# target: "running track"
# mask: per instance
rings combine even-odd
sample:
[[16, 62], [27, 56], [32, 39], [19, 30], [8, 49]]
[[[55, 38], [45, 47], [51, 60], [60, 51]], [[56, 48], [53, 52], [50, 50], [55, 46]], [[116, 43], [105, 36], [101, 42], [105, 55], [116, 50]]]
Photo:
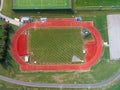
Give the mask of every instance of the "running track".
[[[49, 85], [45, 84], [33, 83], [27, 82], [16, 80], [2, 76], [0, 74], [0, 80], [8, 82], [14, 84], [26, 86], [34, 87], [38, 87], [51, 88], [71, 88], [69, 87], [74, 88], [99, 88], [110, 84], [116, 80], [120, 77], [120, 70], [118, 73], [108, 80], [100, 83], [94, 84], [76, 84], [78, 85], [74, 84], [67, 84], [69, 85], [65, 84], [60, 85], [62, 84], [54, 84], [50, 85], [49, 83]], [[2, 1], [4, 0], [0, 0]]]
[[[32, 71], [37, 70], [90, 70], [90, 69], [99, 59], [102, 52], [102, 41], [101, 37], [99, 33], [93, 25], [93, 22], [77, 22], [74, 18], [70, 18], [66, 19], [66, 18], [59, 19], [59, 18], [52, 19], [48, 18], [46, 22], [36, 22], [28, 23], [24, 25], [20, 28], [18, 30], [15, 34], [12, 41], [12, 52], [15, 59], [20, 66], [20, 70], [34, 70]], [[82, 27], [86, 28], [90, 30], [94, 38], [94, 41], [90, 42], [86, 42], [85, 45], [87, 51], [86, 56], [86, 62], [82, 64], [70, 64], [54, 65], [34, 65], [25, 63], [20, 57], [19, 53], [18, 55], [17, 47], [18, 49], [17, 43], [20, 36], [22, 32], [31, 28], [39, 28], [42, 27]], [[91, 56], [90, 53], [94, 53]], [[91, 47], [92, 45], [93, 47]], [[94, 48], [92, 49], [90, 48]], [[91, 51], [93, 50], [93, 52]]]

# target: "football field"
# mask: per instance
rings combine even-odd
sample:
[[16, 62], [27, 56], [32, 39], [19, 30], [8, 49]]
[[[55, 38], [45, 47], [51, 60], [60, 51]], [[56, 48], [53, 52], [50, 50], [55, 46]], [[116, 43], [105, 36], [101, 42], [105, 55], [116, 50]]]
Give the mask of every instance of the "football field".
[[71, 0], [13, 0], [13, 9], [67, 9], [71, 8]]
[[84, 48], [82, 36], [81, 37], [81, 32], [80, 28], [54, 28], [56, 29], [51, 28], [47, 28], [45, 29], [40, 29], [36, 30], [32, 29], [29, 30], [29, 51], [33, 52], [33, 54], [34, 55], [30, 56], [30, 63], [34, 63], [34, 61], [37, 61], [37, 64], [66, 64], [64, 63], [68, 64], [73, 63], [72, 60], [73, 56], [75, 56], [82, 60], [84, 59], [84, 54], [82, 52], [83, 48]]

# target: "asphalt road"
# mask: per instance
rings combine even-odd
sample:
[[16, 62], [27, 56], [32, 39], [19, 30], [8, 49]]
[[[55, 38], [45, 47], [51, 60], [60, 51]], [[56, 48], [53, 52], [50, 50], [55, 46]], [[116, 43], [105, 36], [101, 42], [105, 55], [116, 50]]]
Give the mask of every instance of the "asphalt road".
[[0, 11], [1, 13], [3, 6], [3, 4], [4, 0], [1, 0]]
[[31, 82], [27, 82], [13, 79], [0, 75], [0, 80], [10, 83], [19, 85], [33, 87], [48, 88], [90, 88], [88, 89], [93, 88], [99, 88], [105, 86], [106, 86], [117, 80], [120, 76], [120, 70], [119, 72], [109, 79], [103, 82], [92, 84], [43, 84]]
[[14, 19], [8, 17], [0, 13], [0, 17], [5, 18], [5, 21], [17, 26], [23, 25], [22, 24], [22, 23], [14, 20]]
[[0, 17], [4, 18], [6, 22], [8, 22], [17, 26], [23, 25], [22, 24], [22, 23], [15, 20], [2, 14], [1, 12], [3, 7], [4, 0], [1, 0], [0, 11]]

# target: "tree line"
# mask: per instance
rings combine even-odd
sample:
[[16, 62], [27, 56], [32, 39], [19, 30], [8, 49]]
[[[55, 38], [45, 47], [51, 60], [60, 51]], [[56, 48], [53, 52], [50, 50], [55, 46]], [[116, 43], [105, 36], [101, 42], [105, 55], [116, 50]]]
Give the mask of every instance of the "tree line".
[[0, 32], [1, 33], [0, 38], [0, 63], [2, 63], [6, 61], [7, 59], [8, 54], [9, 55], [8, 51], [10, 42], [10, 34], [12, 30], [13, 32], [13, 28], [9, 23], [5, 23], [2, 25], [0, 25], [1, 30], [0, 28], [1, 31]]

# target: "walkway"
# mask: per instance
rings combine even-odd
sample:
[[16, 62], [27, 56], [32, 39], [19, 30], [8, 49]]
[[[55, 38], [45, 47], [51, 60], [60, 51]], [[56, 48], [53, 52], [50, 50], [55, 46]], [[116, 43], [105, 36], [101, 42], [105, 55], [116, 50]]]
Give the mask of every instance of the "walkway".
[[14, 25], [18, 26], [22, 25], [22, 23], [15, 20], [2, 14], [1, 12], [3, 7], [4, 0], [1, 0], [0, 11], [0, 17], [5, 18], [5, 21], [10, 21], [8, 22]]
[[22, 24], [22, 23], [15, 20], [4, 15], [0, 13], [0, 17], [5, 18], [6, 21], [10, 21], [8, 22], [14, 25], [19, 26]]
[[31, 82], [27, 82], [13, 79], [5, 77], [0, 75], [0, 80], [10, 83], [19, 85], [32, 87], [45, 88], [90, 88], [88, 89], [93, 88], [99, 88], [105, 86], [106, 86], [117, 80], [120, 76], [120, 70], [118, 73], [111, 78], [103, 82], [94, 84], [43, 84]]
[[3, 4], [4, 0], [1, 0], [0, 11], [1, 13], [3, 6]]

